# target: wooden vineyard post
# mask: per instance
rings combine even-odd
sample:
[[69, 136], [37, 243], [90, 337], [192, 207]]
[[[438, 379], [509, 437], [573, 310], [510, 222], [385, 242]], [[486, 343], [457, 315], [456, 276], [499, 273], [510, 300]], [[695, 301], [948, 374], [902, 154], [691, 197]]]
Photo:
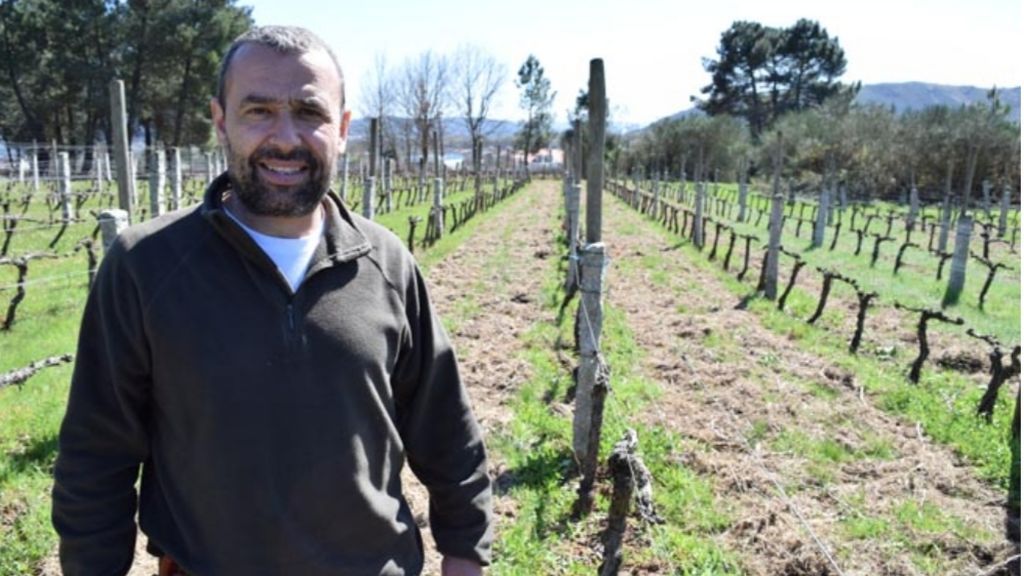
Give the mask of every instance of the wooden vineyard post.
[[587, 165], [587, 186], [586, 237], [588, 243], [596, 243], [601, 241], [602, 197], [604, 178], [604, 166], [603, 157], [605, 145], [606, 98], [603, 62], [600, 58], [590, 61], [589, 102], [588, 119], [591, 139], [590, 154]]
[[133, 220], [134, 200], [135, 196], [134, 181], [132, 175], [125, 101], [124, 85], [122, 81], [114, 79], [110, 84], [111, 114], [111, 122], [113, 129], [114, 150], [117, 164], [117, 173], [119, 208], [127, 213], [129, 222]]
[[972, 216], [962, 212], [957, 222], [956, 236], [953, 256], [947, 288], [942, 301], [944, 307], [958, 302], [964, 287], [969, 250], [970, 239], [973, 226]]
[[604, 181], [603, 157], [605, 137], [606, 103], [603, 60], [594, 58], [590, 63], [589, 94], [589, 125], [591, 140], [591, 152], [587, 167], [587, 244], [581, 250], [580, 304], [577, 317], [577, 336], [579, 344], [580, 365], [577, 371], [577, 381], [573, 427], [573, 448], [580, 466], [581, 478], [575, 510], [578, 517], [585, 515], [592, 511], [594, 499], [593, 489], [596, 475], [605, 400], [609, 384], [609, 371], [600, 353], [600, 344], [603, 315], [601, 298], [605, 263], [605, 247], [601, 240], [601, 206]]

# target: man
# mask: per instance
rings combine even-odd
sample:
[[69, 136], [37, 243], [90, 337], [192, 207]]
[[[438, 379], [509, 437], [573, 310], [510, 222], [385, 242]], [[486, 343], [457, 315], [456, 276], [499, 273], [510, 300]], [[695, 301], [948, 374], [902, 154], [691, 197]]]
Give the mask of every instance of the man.
[[[422, 278], [401, 242], [386, 230], [347, 211], [328, 188], [336, 156], [344, 150], [348, 126], [341, 71], [329, 47], [309, 32], [299, 28], [263, 27], [239, 37], [226, 55], [211, 110], [218, 137], [230, 160], [228, 173], [211, 182], [201, 206], [152, 220], [124, 231], [105, 258], [85, 311], [68, 407], [61, 430], [53, 496], [53, 522], [59, 534], [64, 574], [125, 574], [132, 563], [137, 499], [140, 524], [165, 573], [212, 575], [265, 575], [416, 574], [424, 559], [419, 533], [400, 488], [400, 472], [406, 460], [429, 490], [431, 526], [448, 576], [480, 574], [488, 561], [491, 536], [490, 488], [483, 446], [447, 338], [433, 313]], [[133, 487], [142, 464], [139, 498]]]

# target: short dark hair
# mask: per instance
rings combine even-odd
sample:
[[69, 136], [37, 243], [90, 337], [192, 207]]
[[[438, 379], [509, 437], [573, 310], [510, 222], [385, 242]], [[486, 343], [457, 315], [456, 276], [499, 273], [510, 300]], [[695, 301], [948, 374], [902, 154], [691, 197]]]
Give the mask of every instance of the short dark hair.
[[343, 72], [335, 54], [325, 42], [306, 28], [295, 26], [271, 26], [255, 26], [234, 40], [221, 62], [218, 76], [216, 97], [222, 109], [226, 109], [225, 94], [225, 83], [231, 62], [239, 49], [246, 44], [254, 44], [267, 47], [286, 55], [296, 55], [321, 50], [328, 54], [338, 73], [340, 81], [341, 111], [345, 110], [345, 85]]

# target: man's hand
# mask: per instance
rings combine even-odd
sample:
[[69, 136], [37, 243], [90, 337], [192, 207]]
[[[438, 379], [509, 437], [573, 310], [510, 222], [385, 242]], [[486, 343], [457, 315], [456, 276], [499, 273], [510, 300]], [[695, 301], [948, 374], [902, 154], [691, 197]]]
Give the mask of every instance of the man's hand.
[[460, 558], [446, 556], [442, 558], [441, 571], [442, 576], [482, 576], [484, 570], [476, 561]]

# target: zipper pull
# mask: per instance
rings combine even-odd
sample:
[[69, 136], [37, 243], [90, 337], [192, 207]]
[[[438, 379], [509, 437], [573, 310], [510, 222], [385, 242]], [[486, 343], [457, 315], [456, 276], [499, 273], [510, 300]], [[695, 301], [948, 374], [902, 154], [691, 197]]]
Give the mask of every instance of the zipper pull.
[[287, 310], [288, 326], [290, 330], [294, 331], [295, 327], [294, 319], [293, 306], [290, 302], [287, 306]]

